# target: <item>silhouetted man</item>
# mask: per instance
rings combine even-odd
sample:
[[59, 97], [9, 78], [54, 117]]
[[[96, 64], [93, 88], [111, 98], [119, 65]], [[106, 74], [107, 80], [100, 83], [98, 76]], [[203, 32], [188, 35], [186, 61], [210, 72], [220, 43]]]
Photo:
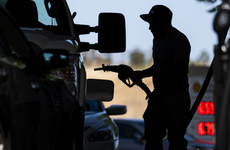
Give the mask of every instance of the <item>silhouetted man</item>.
[[136, 71], [134, 74], [142, 78], [153, 76], [154, 90], [148, 101], [148, 106], [143, 116], [145, 123], [145, 138], [147, 142], [145, 146], [145, 150], [162, 150], [162, 140], [166, 135], [166, 130], [169, 132], [167, 132], [170, 150], [185, 150], [187, 146], [187, 141], [183, 138], [186, 131], [185, 122], [187, 116], [190, 109], [190, 96], [188, 90], [189, 86], [188, 81], [188, 66], [191, 46], [186, 36], [171, 25], [172, 13], [170, 9], [162, 5], [154, 5], [148, 14], [142, 14], [140, 17], [145, 21], [149, 23], [149, 29], [152, 33], [154, 37], [153, 42], [153, 55], [152, 55], [154, 63], [151, 67], [142, 71]]

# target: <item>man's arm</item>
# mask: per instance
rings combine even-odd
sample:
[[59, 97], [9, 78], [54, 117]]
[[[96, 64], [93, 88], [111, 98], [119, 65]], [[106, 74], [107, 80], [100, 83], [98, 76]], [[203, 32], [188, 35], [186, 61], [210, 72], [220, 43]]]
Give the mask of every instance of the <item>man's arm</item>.
[[143, 78], [149, 77], [153, 76], [153, 68], [154, 70], [153, 64], [152, 66], [144, 70], [140, 71], [134, 71], [134, 75], [137, 77], [142, 79]]

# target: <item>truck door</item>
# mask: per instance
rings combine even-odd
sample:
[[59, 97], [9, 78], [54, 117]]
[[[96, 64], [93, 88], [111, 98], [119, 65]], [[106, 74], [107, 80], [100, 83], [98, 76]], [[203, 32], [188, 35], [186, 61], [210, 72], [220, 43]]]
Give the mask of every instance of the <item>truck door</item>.
[[39, 121], [39, 113], [40, 109], [39, 100], [37, 94], [37, 90], [39, 86], [37, 78], [29, 72], [25, 70], [27, 65], [27, 61], [33, 56], [25, 41], [25, 39], [20, 31], [12, 21], [7, 13], [2, 9], [0, 9], [0, 16], [1, 20], [0, 29], [0, 98], [0, 129], [1, 137], [2, 141], [3, 149], [15, 149], [15, 150], [32, 148], [34, 143], [35, 137], [36, 125]]

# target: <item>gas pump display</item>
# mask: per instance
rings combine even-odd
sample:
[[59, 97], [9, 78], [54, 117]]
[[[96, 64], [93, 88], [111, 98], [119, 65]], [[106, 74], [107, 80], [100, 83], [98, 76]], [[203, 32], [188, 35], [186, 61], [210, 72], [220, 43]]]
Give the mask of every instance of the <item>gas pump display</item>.
[[[214, 102], [212, 101], [201, 101], [198, 107], [197, 111], [198, 115], [214, 115], [214, 110], [215, 110], [214, 106]], [[198, 135], [202, 136], [206, 135], [210, 135], [213, 136], [214, 134], [214, 122], [204, 122], [202, 121], [198, 123]]]
[[214, 134], [214, 122], [199, 122], [198, 125], [198, 134], [202, 136], [203, 135], [209, 135], [213, 136]]
[[201, 101], [199, 105], [197, 110], [199, 115], [214, 115], [214, 108], [215, 110], [214, 106], [214, 102], [212, 101], [204, 101], [206, 102], [202, 101]]
[[[213, 91], [214, 83], [212, 79], [211, 80], [204, 95], [202, 100], [199, 105], [195, 114], [192, 120], [187, 128], [187, 133], [197, 139], [207, 140], [211, 141], [213, 140], [214, 130], [214, 115], [215, 109], [213, 99]], [[190, 68], [190, 72], [194, 72], [193, 74], [189, 76], [189, 78], [190, 88], [189, 88], [191, 100], [191, 106], [194, 103], [201, 88], [201, 87], [204, 82], [208, 68], [209, 67], [202, 68], [203, 70], [207, 70], [202, 73], [198, 71], [197, 72], [198, 67]]]

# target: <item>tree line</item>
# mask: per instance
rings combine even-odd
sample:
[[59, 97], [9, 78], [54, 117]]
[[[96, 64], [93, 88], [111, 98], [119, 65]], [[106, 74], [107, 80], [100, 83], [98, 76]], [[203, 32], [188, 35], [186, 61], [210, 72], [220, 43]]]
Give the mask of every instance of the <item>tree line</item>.
[[[135, 48], [129, 52], [127, 51], [129, 54], [126, 59], [128, 61], [124, 62], [119, 62], [116, 65], [124, 63], [134, 68], [139, 68], [139, 69], [148, 67], [153, 64], [152, 56], [151, 53], [146, 54], [146, 52], [137, 48]], [[99, 66], [104, 63], [105, 64], [114, 64], [113, 59], [111, 56], [111, 54], [101, 54], [96, 51], [92, 50], [92, 51], [88, 53], [84, 53], [83, 56], [86, 66], [95, 66], [95, 65]], [[202, 50], [198, 56], [194, 59], [190, 59], [189, 65], [192, 66], [209, 66], [210, 64], [210, 56], [206, 50]], [[151, 52], [150, 50], [149, 52]]]

